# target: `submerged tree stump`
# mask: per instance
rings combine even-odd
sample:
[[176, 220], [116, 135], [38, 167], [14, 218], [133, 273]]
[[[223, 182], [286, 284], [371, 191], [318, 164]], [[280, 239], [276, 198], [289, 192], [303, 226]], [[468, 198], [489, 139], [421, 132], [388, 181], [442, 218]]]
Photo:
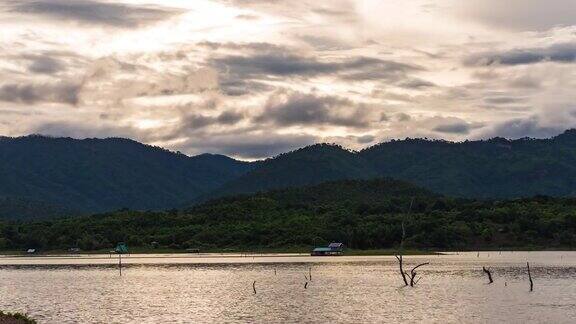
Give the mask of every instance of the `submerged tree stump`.
[[529, 262], [527, 262], [527, 268], [529, 280], [530, 286], [530, 292], [534, 291], [533, 290], [533, 281], [531, 276], [530, 265], [529, 267]]
[[399, 270], [403, 280], [403, 281], [406, 287], [407, 286], [409, 285], [407, 278], [407, 274], [404, 272], [403, 267], [403, 257], [400, 253], [400, 255], [395, 255], [396, 259], [398, 260], [399, 266]]
[[424, 263], [422, 263], [418, 265], [413, 268], [412, 269], [410, 273], [410, 286], [413, 287], [414, 287], [414, 285], [418, 283], [418, 281], [422, 278], [417, 278], [419, 279], [415, 281], [414, 279], [416, 278], [417, 274], [416, 269], [425, 265], [427, 265], [430, 263], [428, 262]]
[[487, 275], [489, 280], [489, 284], [492, 284], [493, 282], [492, 276], [490, 271], [484, 267], [482, 267], [483, 271]]

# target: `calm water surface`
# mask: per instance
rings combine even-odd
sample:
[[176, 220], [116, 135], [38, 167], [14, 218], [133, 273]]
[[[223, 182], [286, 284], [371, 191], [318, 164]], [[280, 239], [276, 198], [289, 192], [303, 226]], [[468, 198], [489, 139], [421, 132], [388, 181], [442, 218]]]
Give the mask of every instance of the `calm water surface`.
[[[214, 255], [160, 255], [132, 256], [124, 258], [123, 276], [119, 276], [116, 259], [106, 255], [47, 257], [14, 257], [0, 256], [0, 310], [25, 312], [43, 323], [272, 323], [316, 322], [327, 323], [391, 323], [395, 322], [458, 323], [576, 323], [576, 252], [481, 252], [479, 256], [475, 253], [462, 253], [438, 256], [406, 256], [405, 261], [408, 266], [423, 262], [432, 263], [420, 269], [422, 279], [415, 288], [403, 287], [394, 257], [375, 256], [365, 257], [316, 257], [289, 255], [230, 256]], [[530, 293], [525, 262], [530, 260], [535, 290]], [[495, 283], [489, 286], [481, 266], [488, 266], [492, 271]], [[304, 288], [311, 267], [312, 281]], [[256, 295], [251, 287], [256, 280]]]

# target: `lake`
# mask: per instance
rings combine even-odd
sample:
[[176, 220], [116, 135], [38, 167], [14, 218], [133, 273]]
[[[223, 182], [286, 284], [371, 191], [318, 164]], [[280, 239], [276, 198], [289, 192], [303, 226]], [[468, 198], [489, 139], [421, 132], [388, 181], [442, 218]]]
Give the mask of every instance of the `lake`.
[[[431, 262], [417, 271], [422, 279], [415, 287], [404, 287], [394, 256], [361, 256], [315, 257], [300, 255], [192, 255], [182, 254], [134, 255], [123, 257], [123, 272], [119, 276], [117, 256], [98, 255], [14, 257], [0, 256], [0, 310], [25, 312], [42, 323], [310, 323], [391, 323], [395, 322], [458, 323], [574, 323], [576, 316], [576, 252], [453, 252], [446, 255], [405, 256], [405, 269], [422, 262]], [[530, 293], [525, 261], [530, 261], [535, 290]], [[481, 266], [490, 267], [495, 283], [489, 284]], [[313, 279], [304, 287], [310, 270]], [[252, 290], [254, 280], [257, 294]]]

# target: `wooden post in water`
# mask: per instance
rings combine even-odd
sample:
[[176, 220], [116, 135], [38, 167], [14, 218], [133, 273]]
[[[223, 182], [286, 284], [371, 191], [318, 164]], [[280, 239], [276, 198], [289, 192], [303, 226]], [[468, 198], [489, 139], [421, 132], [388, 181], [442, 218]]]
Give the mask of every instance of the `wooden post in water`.
[[256, 281], [253, 281], [253, 286], [252, 284], [253, 289], [253, 293], [256, 294], [257, 293], [256, 288]]
[[310, 281], [312, 281], [311, 268], [310, 266], [309, 269], [309, 276], [308, 276]]
[[531, 275], [530, 269], [529, 262], [527, 262], [527, 267], [529, 279], [530, 285], [530, 292], [534, 291], [533, 290], [533, 281]]
[[121, 277], [122, 275], [122, 256], [121, 258], [122, 254], [121, 253], [117, 254], [119, 255], [119, 271]]

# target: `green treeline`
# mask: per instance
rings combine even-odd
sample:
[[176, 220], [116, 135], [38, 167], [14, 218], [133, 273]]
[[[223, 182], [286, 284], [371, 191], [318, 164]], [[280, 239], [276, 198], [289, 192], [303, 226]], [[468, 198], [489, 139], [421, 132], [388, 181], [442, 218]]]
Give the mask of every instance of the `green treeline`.
[[[541, 197], [512, 200], [476, 200], [445, 198], [403, 182], [389, 179], [372, 180], [351, 180], [326, 183], [311, 187], [290, 189], [215, 200], [186, 210], [157, 212], [143, 212], [126, 210], [83, 217], [31, 222], [0, 222], [0, 250], [20, 250], [30, 248], [45, 250], [67, 249], [74, 246], [86, 250], [109, 249], [122, 240], [132, 247], [150, 247], [152, 242], [157, 242], [160, 247], [183, 249], [188, 248], [213, 249], [284, 248], [317, 245], [333, 241], [345, 242], [349, 247], [360, 249], [393, 248], [400, 243], [402, 219], [405, 219], [408, 247], [427, 249], [536, 248], [573, 248], [576, 237], [576, 199]], [[414, 202], [410, 215], [406, 216], [412, 198]]]

